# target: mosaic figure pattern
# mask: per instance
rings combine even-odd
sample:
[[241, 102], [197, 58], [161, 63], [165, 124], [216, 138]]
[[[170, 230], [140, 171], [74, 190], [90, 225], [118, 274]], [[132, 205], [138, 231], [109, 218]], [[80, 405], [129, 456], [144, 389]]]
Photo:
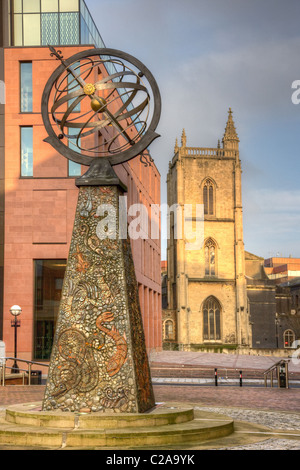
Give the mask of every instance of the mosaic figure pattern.
[[72, 238], [63, 287], [61, 300], [43, 405], [43, 410], [86, 411], [145, 412], [155, 405], [138, 296], [138, 291], [129, 240], [99, 238], [97, 234], [97, 225], [104, 218], [97, 215], [97, 208], [104, 204], [113, 206], [118, 217], [118, 208], [120, 191], [117, 186], [105, 187], [82, 186], [80, 189]]

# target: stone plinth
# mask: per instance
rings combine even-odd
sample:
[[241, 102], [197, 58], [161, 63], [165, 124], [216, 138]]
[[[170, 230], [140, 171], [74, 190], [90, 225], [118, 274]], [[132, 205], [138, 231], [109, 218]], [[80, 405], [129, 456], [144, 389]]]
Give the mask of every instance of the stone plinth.
[[43, 406], [44, 411], [54, 410], [95, 412], [106, 411], [129, 413], [143, 413], [155, 405], [147, 355], [135, 273], [131, 252], [130, 241], [119, 237], [119, 196], [123, 193], [118, 186], [80, 186], [78, 201], [72, 238], [63, 287]]
[[219, 439], [234, 433], [234, 424], [231, 418], [214, 413], [194, 411], [193, 408], [171, 403], [165, 403], [154, 407], [147, 413], [115, 413], [109, 412], [83, 413], [55, 411], [42, 412], [40, 402], [12, 406], [6, 409], [5, 417], [0, 422], [0, 445], [9, 445], [42, 448], [97, 449], [105, 449], [110, 448], [121, 449], [136, 448], [144, 449], [148, 446], [153, 446], [157, 449], [161, 448], [186, 449], [190, 447], [194, 450], [196, 445], [212, 439]]

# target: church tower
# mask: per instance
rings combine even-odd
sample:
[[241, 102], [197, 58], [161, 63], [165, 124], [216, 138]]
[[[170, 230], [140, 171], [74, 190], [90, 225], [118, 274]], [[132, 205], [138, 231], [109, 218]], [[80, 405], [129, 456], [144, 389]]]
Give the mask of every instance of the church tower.
[[[177, 213], [170, 211], [170, 234], [167, 251], [168, 261], [168, 316], [165, 320], [165, 332], [173, 331], [173, 338], [165, 336], [165, 342], [169, 341], [180, 350], [201, 350], [214, 351], [249, 346], [251, 342], [247, 303], [243, 233], [242, 195], [241, 180], [241, 162], [239, 156], [239, 140], [233, 119], [232, 111], [229, 107], [228, 117], [221, 147], [220, 140], [216, 148], [188, 147], [186, 133], [183, 129], [180, 147], [176, 141], [173, 158], [169, 165], [167, 181], [168, 193], [168, 207], [177, 207]], [[176, 232], [180, 220], [184, 228], [188, 219], [196, 228], [204, 231], [201, 246], [191, 249], [185, 234]], [[200, 220], [196, 207], [197, 203], [203, 209], [202, 224], [196, 225]], [[185, 207], [192, 207], [192, 213], [187, 215]]]

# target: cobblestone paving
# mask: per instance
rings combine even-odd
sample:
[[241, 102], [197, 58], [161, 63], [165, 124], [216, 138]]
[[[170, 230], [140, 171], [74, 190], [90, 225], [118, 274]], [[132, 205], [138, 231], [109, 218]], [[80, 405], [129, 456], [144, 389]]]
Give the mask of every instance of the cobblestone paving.
[[[256, 410], [214, 407], [195, 407], [195, 410], [200, 410], [218, 413], [228, 416], [237, 421], [243, 421], [261, 425], [274, 430], [295, 431], [300, 431], [300, 414], [282, 413]], [[298, 440], [286, 439], [270, 438], [260, 442], [242, 446], [220, 448], [215, 450], [300, 450], [300, 434]]]
[[258, 424], [272, 429], [291, 430], [296, 430], [300, 431], [300, 414], [282, 413], [256, 410], [228, 408], [214, 407], [195, 407], [195, 410], [201, 410], [210, 412], [214, 412], [226, 415], [237, 421], [245, 421]]
[[225, 386], [221, 387], [197, 386], [180, 385], [154, 385], [156, 401], [162, 402], [167, 401], [190, 402], [198, 405], [218, 407], [239, 407], [243, 408], [246, 406], [250, 409], [275, 411], [280, 412], [300, 413], [300, 389], [285, 389], [257, 387], [237, 387]]
[[268, 439], [268, 440], [261, 442], [253, 444], [242, 446], [221, 448], [217, 449], [212, 449], [215, 450], [272, 450], [300, 450], [300, 445], [299, 441], [290, 440], [286, 439]]

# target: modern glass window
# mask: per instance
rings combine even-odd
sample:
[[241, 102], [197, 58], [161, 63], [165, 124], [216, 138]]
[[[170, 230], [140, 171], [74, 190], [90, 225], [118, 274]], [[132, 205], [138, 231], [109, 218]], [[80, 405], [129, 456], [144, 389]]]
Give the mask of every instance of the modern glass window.
[[41, 18], [41, 32], [42, 38], [41, 36], [42, 45], [48, 46], [49, 45], [59, 45], [59, 13], [42, 13]]
[[73, 45], [80, 44], [79, 27], [79, 13], [60, 13], [59, 17], [60, 37], [60, 43], [66, 45]]
[[[68, 160], [68, 175], [71, 177], [81, 176], [81, 165], [77, 163], [70, 160]], [[76, 146], [76, 138], [69, 140], [69, 147], [74, 150], [78, 152], [78, 148]], [[69, 128], [69, 135], [75, 136], [78, 135], [79, 129], [73, 128]], [[79, 146], [80, 144], [80, 138], [79, 140]]]
[[44, 12], [58, 12], [58, 0], [41, 0], [41, 11]]
[[87, 25], [82, 15], [81, 16], [80, 20], [81, 22], [81, 40], [82, 44], [90, 44], [90, 33]]
[[51, 353], [55, 328], [58, 315], [59, 307], [66, 264], [66, 259], [60, 260], [35, 260], [34, 263], [34, 359], [39, 360], [49, 360]]
[[205, 243], [204, 249], [205, 261], [205, 276], [215, 276], [216, 274], [216, 246], [212, 239], [208, 239]]
[[33, 127], [21, 127], [21, 177], [32, 177], [33, 175]]
[[40, 12], [40, 0], [27, 0], [23, 1], [23, 13], [36, 13]]
[[81, 24], [81, 44], [94, 44], [98, 47], [106, 47], [101, 36], [88, 10], [83, 0], [80, 0], [80, 12], [81, 16], [80, 20]]
[[14, 13], [22, 13], [22, 0], [14, 0]]
[[13, 38], [15, 47], [16, 46], [22, 46], [23, 44], [23, 16], [20, 14], [15, 14], [14, 17], [14, 38]]
[[20, 89], [21, 93], [20, 100], [20, 104], [21, 112], [32, 112], [33, 107], [32, 86], [32, 62], [25, 62], [20, 64]]
[[26, 46], [39, 46], [41, 43], [41, 31], [40, 18], [40, 14], [26, 14], [24, 15], [23, 16], [23, 45]]
[[221, 340], [221, 328], [220, 324], [221, 318], [221, 309], [220, 305], [218, 301], [215, 297], [211, 296], [204, 301], [203, 310], [203, 336], [204, 340]]
[[79, 0], [59, 0], [60, 10], [62, 12], [78, 11], [79, 7]]
[[79, 176], [81, 176], [81, 165], [77, 163], [70, 160], [69, 159], [68, 172], [70, 177]]
[[59, 45], [94, 44], [98, 47], [105, 47], [104, 43], [96, 26], [83, 0], [52, 0], [14, 0], [14, 36], [12, 40], [13, 45], [18, 46]]

